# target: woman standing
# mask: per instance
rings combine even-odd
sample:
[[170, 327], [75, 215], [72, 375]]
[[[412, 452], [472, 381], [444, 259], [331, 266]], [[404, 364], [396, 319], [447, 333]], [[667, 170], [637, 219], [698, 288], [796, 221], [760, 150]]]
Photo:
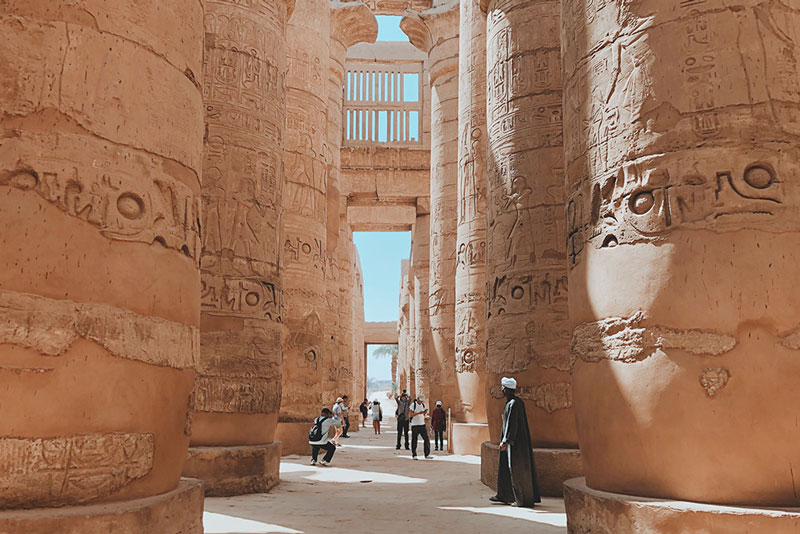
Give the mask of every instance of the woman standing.
[[375, 400], [373, 404], [372, 411], [372, 420], [374, 432], [376, 435], [380, 435], [380, 429], [382, 418], [382, 411], [379, 400]]
[[431, 416], [431, 425], [435, 439], [435, 451], [444, 451], [443, 438], [443, 434], [446, 427], [446, 415], [444, 410], [443, 410], [441, 401], [437, 401], [436, 406]]
[[367, 421], [369, 403], [367, 399], [365, 398], [362, 402], [359, 408], [362, 418], [362, 427], [366, 427], [366, 419]]

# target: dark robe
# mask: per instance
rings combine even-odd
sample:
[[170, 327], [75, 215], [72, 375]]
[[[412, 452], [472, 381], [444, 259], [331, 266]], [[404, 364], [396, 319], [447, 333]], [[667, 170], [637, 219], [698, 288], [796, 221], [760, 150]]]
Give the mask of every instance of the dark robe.
[[501, 442], [508, 443], [507, 451], [500, 451], [499, 458], [497, 498], [508, 503], [515, 502], [521, 507], [533, 507], [535, 503], [541, 502], [533, 455], [532, 445], [524, 402], [520, 398], [515, 397], [507, 401], [503, 415], [503, 422]]

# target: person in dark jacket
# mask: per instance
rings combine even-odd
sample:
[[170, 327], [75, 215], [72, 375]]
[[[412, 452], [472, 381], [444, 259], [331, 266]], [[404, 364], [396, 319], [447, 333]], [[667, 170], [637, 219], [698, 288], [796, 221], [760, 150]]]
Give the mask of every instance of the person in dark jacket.
[[365, 398], [359, 407], [360, 412], [362, 417], [362, 427], [366, 427], [366, 422], [368, 414], [369, 405], [369, 401]]
[[431, 415], [431, 427], [434, 434], [435, 442], [435, 451], [444, 451], [443, 438], [444, 431], [446, 427], [446, 414], [442, 407], [442, 401], [437, 401], [435, 408]]
[[516, 396], [516, 379], [503, 377], [501, 382], [503, 393], [507, 400], [504, 411], [499, 457], [497, 495], [489, 499], [493, 502], [511, 504], [521, 507], [532, 507], [541, 500], [533, 455], [531, 437], [524, 402]]

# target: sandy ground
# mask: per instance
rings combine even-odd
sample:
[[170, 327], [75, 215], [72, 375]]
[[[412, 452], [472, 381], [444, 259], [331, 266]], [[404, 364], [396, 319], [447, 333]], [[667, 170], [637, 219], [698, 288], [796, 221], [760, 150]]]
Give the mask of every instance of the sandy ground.
[[330, 467], [311, 467], [307, 457], [291, 456], [283, 458], [281, 469], [281, 484], [270, 493], [230, 498], [208, 498], [205, 502], [205, 533], [210, 534], [322, 533], [335, 529], [339, 533], [491, 533], [566, 534], [566, 520], [562, 499], [547, 499], [535, 509], [523, 509], [491, 504], [488, 499], [493, 493], [479, 482], [480, 458], [473, 456], [456, 456], [433, 452], [435, 459], [412, 461], [409, 451], [395, 449], [394, 419], [386, 417], [380, 437], [374, 435], [371, 426], [356, 433], [338, 450]]

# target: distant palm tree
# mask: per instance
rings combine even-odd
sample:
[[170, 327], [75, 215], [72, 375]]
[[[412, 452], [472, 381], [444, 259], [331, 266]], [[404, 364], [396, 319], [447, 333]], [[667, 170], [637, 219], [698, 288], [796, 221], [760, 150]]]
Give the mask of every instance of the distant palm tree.
[[397, 357], [399, 351], [399, 347], [396, 343], [391, 345], [381, 345], [376, 348], [372, 352], [373, 356], [380, 357], [390, 357], [394, 358]]

